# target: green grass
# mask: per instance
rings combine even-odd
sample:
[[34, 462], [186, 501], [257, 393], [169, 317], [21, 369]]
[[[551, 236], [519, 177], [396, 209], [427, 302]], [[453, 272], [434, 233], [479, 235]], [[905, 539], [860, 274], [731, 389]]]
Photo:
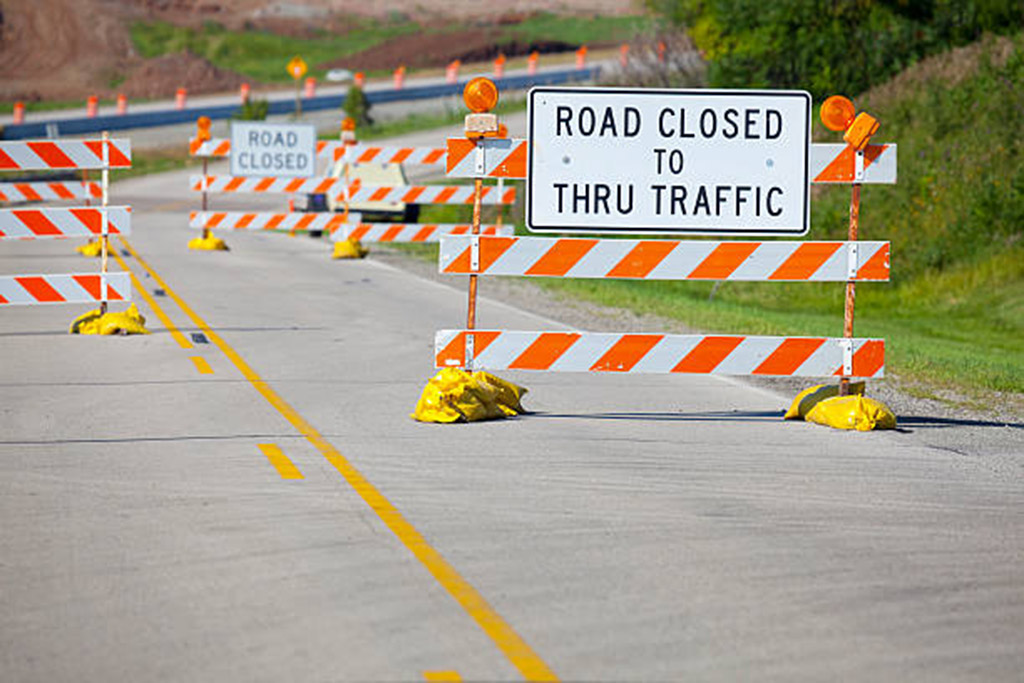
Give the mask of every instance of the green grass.
[[[295, 55], [300, 55], [309, 65], [309, 75], [322, 77], [325, 71], [316, 65], [358, 53], [397, 37], [423, 31], [420, 25], [403, 18], [390, 20], [361, 19], [356, 27], [344, 34], [321, 33], [309, 38], [294, 38], [255, 30], [232, 32], [213, 22], [207, 22], [200, 28], [179, 27], [165, 22], [135, 22], [131, 31], [136, 48], [143, 57], [155, 57], [187, 50], [205, 58], [219, 67], [232, 70], [260, 82], [273, 83], [292, 82], [284, 66]], [[572, 44], [601, 43], [627, 40], [652, 26], [650, 19], [643, 17], [606, 17], [574, 18], [539, 12], [521, 23], [498, 27], [504, 40], [535, 41], [560, 41]], [[431, 29], [441, 34], [469, 28], [465, 25], [451, 25], [442, 30]]]
[[389, 39], [418, 31], [418, 25], [408, 21], [387, 22], [367, 20], [358, 27], [342, 35], [334, 35], [324, 32], [312, 38], [295, 38], [262, 31], [228, 31], [217, 23], [208, 22], [198, 29], [177, 26], [164, 22], [135, 22], [131, 31], [136, 48], [143, 57], [156, 57], [186, 50], [205, 58], [217, 66], [235, 71], [258, 81], [270, 83], [284, 83], [293, 82], [286, 70], [286, 64], [294, 55], [300, 55], [309, 65], [309, 76], [321, 76], [325, 73], [315, 65], [365, 50]]

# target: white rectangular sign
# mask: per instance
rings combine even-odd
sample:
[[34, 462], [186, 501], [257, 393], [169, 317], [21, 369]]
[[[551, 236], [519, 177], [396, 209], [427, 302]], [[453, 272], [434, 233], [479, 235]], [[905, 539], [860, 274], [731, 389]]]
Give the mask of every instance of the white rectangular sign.
[[315, 171], [316, 132], [313, 125], [301, 124], [270, 124], [262, 122], [231, 122], [231, 150], [230, 159], [232, 176], [272, 177], [311, 177]]
[[802, 235], [809, 229], [809, 161], [811, 96], [805, 91], [697, 90], [536, 87], [530, 91], [528, 111], [530, 148], [527, 181], [526, 226], [534, 232], [667, 234]]

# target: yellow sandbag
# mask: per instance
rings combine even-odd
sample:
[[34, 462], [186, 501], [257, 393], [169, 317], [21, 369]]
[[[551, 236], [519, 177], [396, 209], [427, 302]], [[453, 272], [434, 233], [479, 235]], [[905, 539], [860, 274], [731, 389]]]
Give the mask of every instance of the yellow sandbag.
[[332, 259], [358, 259], [363, 258], [368, 254], [369, 250], [361, 245], [360, 240], [342, 240], [335, 243]]
[[886, 405], [874, 399], [858, 395], [838, 396], [820, 401], [806, 416], [807, 421], [840, 429], [855, 429], [859, 431], [869, 431], [873, 429], [895, 429], [897, 421], [896, 417]]
[[422, 422], [450, 423], [460, 421], [466, 422], [509, 417], [525, 412], [520, 402], [527, 389], [482, 371], [478, 371], [471, 374], [458, 368], [444, 368], [428, 381], [411, 417]]
[[76, 334], [112, 335], [117, 334], [150, 334], [144, 327], [145, 319], [138, 311], [136, 305], [132, 304], [125, 312], [108, 312], [102, 315], [99, 309], [92, 310], [76, 318], [71, 325], [69, 333]]
[[187, 245], [189, 249], [198, 250], [221, 250], [228, 251], [229, 249], [225, 242], [221, 239], [211, 234], [207, 237], [196, 237], [189, 241]]
[[86, 257], [97, 257], [101, 256], [102, 250], [102, 245], [100, 240], [95, 240], [83, 245], [76, 247], [76, 251]]
[[[800, 392], [794, 399], [790, 407], [784, 416], [784, 419], [805, 419], [807, 414], [818, 402], [838, 395], [839, 386], [822, 384], [811, 387]], [[849, 395], [863, 395], [865, 387], [864, 381], [855, 383], [851, 382], [849, 386]]]

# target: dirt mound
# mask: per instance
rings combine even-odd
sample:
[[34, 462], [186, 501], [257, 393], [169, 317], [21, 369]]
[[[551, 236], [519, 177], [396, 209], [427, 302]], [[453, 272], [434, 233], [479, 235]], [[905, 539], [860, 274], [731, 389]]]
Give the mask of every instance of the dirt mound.
[[442, 66], [456, 59], [466, 63], [493, 60], [499, 53], [509, 57], [527, 55], [536, 50], [541, 53], [562, 52], [576, 49], [578, 45], [554, 41], [513, 41], [497, 42], [503, 39], [497, 31], [475, 29], [456, 32], [430, 33], [426, 32], [397, 37], [362, 52], [318, 65], [322, 68], [343, 68], [365, 70], [393, 68], [401, 64], [411, 68], [418, 68]]
[[117, 90], [132, 98], [168, 98], [173, 96], [178, 87], [187, 87], [189, 94], [215, 93], [236, 90], [246, 79], [237, 73], [216, 67], [206, 60], [191, 53], [184, 52], [147, 60], [133, 71]]

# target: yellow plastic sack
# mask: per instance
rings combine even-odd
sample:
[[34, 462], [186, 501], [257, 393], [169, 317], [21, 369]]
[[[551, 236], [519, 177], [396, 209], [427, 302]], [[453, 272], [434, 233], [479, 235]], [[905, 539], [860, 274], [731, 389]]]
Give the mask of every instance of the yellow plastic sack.
[[360, 240], [342, 240], [335, 243], [332, 259], [359, 259], [363, 258], [368, 254], [369, 250], [361, 245]]
[[94, 240], [96, 241], [91, 241], [86, 244], [76, 247], [76, 251], [86, 257], [100, 257], [102, 253], [102, 247], [101, 240]]
[[482, 371], [478, 371], [471, 374], [458, 368], [444, 368], [428, 381], [411, 417], [419, 421], [444, 423], [476, 421], [514, 416], [525, 412], [520, 402], [527, 389]]
[[[798, 394], [794, 399], [790, 407], [784, 416], [784, 419], [805, 419], [810, 410], [821, 401], [838, 395], [839, 385], [831, 385], [821, 384], [806, 389]], [[863, 395], [866, 383], [862, 382], [850, 382], [849, 389], [849, 395]]]
[[92, 310], [76, 318], [71, 325], [69, 332], [73, 334], [88, 334], [103, 335], [126, 334], [150, 334], [145, 328], [145, 319], [138, 311], [136, 305], [132, 304], [125, 312], [108, 312], [102, 315], [99, 309]]
[[829, 398], [819, 402], [806, 416], [807, 421], [839, 429], [854, 429], [860, 431], [869, 431], [875, 429], [895, 429], [897, 421], [896, 417], [886, 405], [874, 399], [858, 395]]
[[229, 249], [225, 242], [221, 239], [211, 234], [205, 238], [200, 236], [189, 241], [187, 245], [189, 249], [198, 250], [221, 250], [228, 251]]

